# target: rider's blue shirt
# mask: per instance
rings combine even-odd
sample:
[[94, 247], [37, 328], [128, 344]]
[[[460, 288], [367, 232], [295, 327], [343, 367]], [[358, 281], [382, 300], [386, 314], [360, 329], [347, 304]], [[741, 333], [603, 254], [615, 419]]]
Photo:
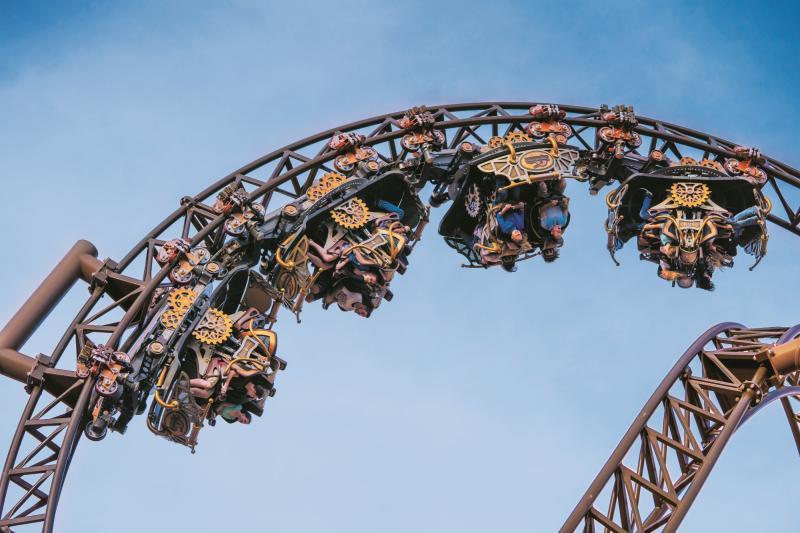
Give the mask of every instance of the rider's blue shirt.
[[514, 230], [524, 231], [524, 216], [521, 210], [510, 210], [504, 215], [497, 213], [496, 217], [500, 231], [504, 234], [510, 235]]

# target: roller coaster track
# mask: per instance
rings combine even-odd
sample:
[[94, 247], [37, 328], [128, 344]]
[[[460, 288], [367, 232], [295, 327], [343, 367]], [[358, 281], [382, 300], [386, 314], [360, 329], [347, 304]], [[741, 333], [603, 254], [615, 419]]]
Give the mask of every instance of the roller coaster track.
[[800, 335], [800, 326], [789, 328], [750, 329], [736, 323], [723, 323], [709, 329], [695, 341], [678, 361], [650, 398], [560, 531], [664, 532], [676, 531], [733, 433], [751, 414], [777, 398], [783, 402], [799, 451], [798, 418], [788, 401], [797, 394], [798, 371], [783, 375], [769, 364], [769, 348], [775, 344], [782, 345]]
[[[179, 207], [151, 231], [119, 261], [96, 259], [97, 251], [87, 241], [79, 241], [0, 333], [0, 373], [25, 383], [29, 397], [13, 437], [0, 480], [0, 532], [31, 530], [52, 531], [58, 502], [72, 456], [82, 433], [92, 382], [75, 377], [72, 357], [62, 358], [67, 351], [84, 349], [87, 338], [127, 351], [144, 326], [141, 319], [158, 287], [165, 281], [171, 265], [161, 267], [155, 260], [156, 247], [176, 237], [217, 250], [224, 243], [223, 218], [211, 208], [216, 195], [232, 183], [244, 187], [252, 199], [271, 211], [304, 194], [320, 173], [329, 172], [336, 153], [326, 143], [335, 133], [362, 133], [384, 162], [402, 161], [414, 156], [398, 142], [405, 132], [398, 123], [404, 112], [378, 116], [324, 131], [276, 150], [227, 175], [198, 194], [182, 198]], [[766, 347], [796, 330], [752, 330], [729, 324], [711, 330], [686, 353], [657, 391], [563, 529], [570, 532], [583, 522], [586, 531], [594, 531], [595, 523], [609, 530], [675, 530], [732, 432], [757, 399], [781, 400], [800, 448], [799, 419], [789, 401], [799, 396], [800, 375], [791, 371], [781, 383], [765, 362]], [[468, 141], [486, 145], [488, 137], [522, 129], [530, 120], [528, 101], [460, 104], [428, 107], [436, 119], [434, 128], [446, 134], [451, 149]], [[687, 156], [698, 159], [734, 157], [735, 143], [663, 121], [637, 116], [643, 151], [658, 150], [677, 159]], [[763, 168], [768, 177], [763, 192], [774, 200], [770, 222], [800, 236], [800, 171], [767, 156]], [[26, 341], [78, 279], [88, 284], [90, 295], [50, 353], [31, 357], [22, 353]], [[589, 151], [597, 146], [597, 129], [606, 125], [596, 108], [562, 105], [575, 135], [572, 140]], [[631, 469], [621, 462], [637, 438], [643, 441], [641, 460]], [[609, 511], [604, 514], [595, 508], [600, 489], [611, 482]], [[682, 473], [669, 473], [662, 460], [668, 449], [676, 452]], [[660, 430], [645, 425], [659, 406], [668, 409]], [[642, 491], [652, 493], [653, 507], [648, 513], [640, 510]], [[708, 375], [687, 373], [690, 362], [700, 364]], [[667, 395], [672, 386], [686, 386], [685, 397]], [[687, 428], [692, 417], [698, 426], [693, 432]]]

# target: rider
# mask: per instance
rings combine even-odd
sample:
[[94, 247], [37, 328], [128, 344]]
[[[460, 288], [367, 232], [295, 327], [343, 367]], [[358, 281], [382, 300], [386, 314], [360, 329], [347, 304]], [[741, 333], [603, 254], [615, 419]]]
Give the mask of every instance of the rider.
[[495, 218], [497, 225], [498, 237], [504, 241], [502, 250], [499, 257], [502, 268], [508, 272], [512, 272], [516, 271], [516, 259], [519, 252], [528, 245], [525, 230], [525, 203], [520, 201], [515, 203], [497, 203], [495, 209], [496, 209]]
[[524, 202], [518, 202], [514, 204], [506, 203], [495, 214], [498, 225], [499, 233], [511, 241], [517, 243], [522, 243], [524, 239], [523, 233], [525, 228], [524, 206]]
[[250, 414], [243, 410], [243, 404], [236, 404], [228, 402], [220, 402], [222, 403], [216, 404], [215, 411], [218, 414], [228, 423], [233, 423], [238, 422], [246, 425], [250, 423], [252, 418]]
[[729, 222], [733, 229], [735, 239], [738, 240], [741, 236], [746, 227], [758, 225], [762, 219], [762, 214], [760, 209], [757, 205], [752, 207], [745, 209], [729, 218], [728, 222]]
[[543, 259], [547, 262], [554, 262], [558, 257], [558, 250], [563, 244], [563, 228], [568, 224], [568, 215], [569, 197], [563, 196], [566, 186], [566, 180], [560, 179], [549, 182], [538, 182], [538, 190], [540, 197], [545, 199], [539, 206], [539, 225], [547, 234], [541, 247]]
[[632, 231], [640, 232], [649, 221], [651, 219], [651, 215], [649, 211], [653, 200], [653, 195], [648, 189], [640, 189], [644, 192], [644, 196], [638, 215], [641, 222], [635, 222], [631, 220], [623, 223], [616, 234], [614, 234], [614, 252], [621, 250], [624, 244], [618, 235], [619, 231]]
[[369, 222], [369, 231], [373, 236], [383, 233], [383, 243], [377, 245], [387, 247], [392, 260], [389, 265], [369, 247], [372, 238], [355, 245], [344, 237], [328, 249], [309, 239], [309, 260], [322, 272], [329, 271], [314, 283], [306, 299], [310, 301], [325, 292], [323, 303], [323, 309], [335, 302], [344, 311], [353, 311], [360, 316], [368, 317], [383, 297], [389, 298], [388, 284], [392, 279], [395, 269], [404, 269], [408, 263], [407, 256], [410, 252], [408, 240], [411, 229], [402, 223], [406, 212], [398, 205], [382, 199], [376, 202], [377, 208], [384, 212]]

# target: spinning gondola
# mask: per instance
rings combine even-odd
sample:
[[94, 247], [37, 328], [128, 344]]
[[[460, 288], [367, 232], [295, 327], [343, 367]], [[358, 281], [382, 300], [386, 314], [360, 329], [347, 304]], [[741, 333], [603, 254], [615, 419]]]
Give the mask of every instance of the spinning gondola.
[[395, 271], [404, 272], [407, 265], [407, 256], [416, 241], [427, 218], [427, 209], [422, 203], [407, 173], [395, 168], [369, 175], [348, 177], [339, 173], [326, 173], [308, 192], [305, 197], [290, 205], [297, 214], [293, 223], [283, 228], [283, 237], [273, 256], [263, 263], [272, 285], [282, 292], [284, 304], [298, 314], [304, 301], [322, 300], [325, 308], [336, 301], [343, 310], [353, 310], [364, 316], [369, 316], [383, 298], [392, 299], [392, 292], [387, 288]]
[[[13, 484], [24, 489], [3, 508], [0, 529], [39, 521], [51, 532], [55, 507], [82, 427], [90, 439], [103, 439], [108, 429], [123, 432], [134, 415], [146, 413], [148, 428], [165, 439], [194, 447], [198, 428], [219, 418], [246, 423], [263, 411], [262, 401], [273, 393], [275, 374], [286, 366], [277, 356], [273, 327], [283, 306], [299, 315], [303, 302], [316, 300], [368, 316], [382, 300], [391, 298], [389, 283], [396, 271], [401, 274], [429, 216], [417, 193], [430, 184], [432, 207], [453, 201], [439, 228], [446, 241], [467, 258], [468, 266], [486, 267], [496, 263], [512, 271], [516, 261], [539, 255], [556, 258], [561, 232], [570, 224], [564, 185], [569, 177], [589, 182], [590, 194], [610, 185], [608, 229], [611, 254], [634, 236], [642, 259], [657, 262], [663, 278], [710, 288], [710, 273], [730, 264], [739, 247], [760, 259], [767, 250], [765, 219], [798, 234], [798, 210], [792, 203], [800, 179], [796, 170], [750, 149], [679, 126], [636, 116], [630, 106], [591, 108], [545, 104], [490, 103], [416, 108], [328, 130], [284, 147], [237, 170], [195, 196], [182, 198], [180, 207], [118, 261], [96, 259], [96, 248], [81, 240], [3, 330], [1, 371], [24, 383], [31, 396], [19, 423], [0, 483], [0, 493], [8, 495]], [[78, 278], [89, 283], [90, 295], [51, 353], [30, 359], [18, 351]], [[529, 243], [503, 258], [480, 253], [518, 231]], [[74, 341], [77, 355], [76, 370], [56, 366]], [[775, 194], [777, 214], [760, 190], [768, 181]], [[702, 153], [702, 162], [684, 156]]]
[[[498, 254], [501, 263], [526, 260], [560, 246], [543, 225], [543, 211], [550, 203], [563, 207], [565, 220], [558, 226], [562, 233], [569, 224], [568, 199], [564, 194], [565, 178], [573, 177], [572, 171], [579, 155], [578, 150], [565, 145], [531, 142], [526, 136], [518, 135], [494, 140], [458, 169], [448, 191], [452, 204], [442, 219], [439, 232], [448, 244], [466, 258], [468, 267], [488, 267], [484, 251]], [[515, 243], [502, 239], [497, 225], [494, 220], [504, 204], [524, 204], [524, 219], [520, 230], [526, 238]]]
[[748, 174], [732, 174], [721, 162], [709, 160], [698, 162], [686, 157], [677, 164], [663, 165], [649, 173], [635, 173], [606, 197], [609, 213], [606, 228], [609, 236], [608, 249], [616, 263], [615, 253], [626, 242], [636, 236], [642, 259], [659, 264], [659, 275], [664, 270], [675, 271], [679, 286], [691, 286], [690, 280], [694, 279], [701, 288], [713, 289], [710, 278], [713, 269], [732, 266], [738, 246], [756, 258], [756, 265], [765, 254], [768, 237], [765, 224], [772, 205], [761, 191], [761, 183]]

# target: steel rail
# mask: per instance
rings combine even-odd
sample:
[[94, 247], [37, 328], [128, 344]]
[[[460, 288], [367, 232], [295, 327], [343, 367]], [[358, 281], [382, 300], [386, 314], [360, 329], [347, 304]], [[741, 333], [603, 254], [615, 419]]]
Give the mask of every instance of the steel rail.
[[683, 354], [664, 378], [640, 411], [625, 434], [587, 490], [565, 522], [560, 531], [564, 533], [575, 530], [584, 518], [603, 488], [610, 480], [615, 470], [627, 454], [641, 433], [643, 427], [663, 401], [664, 397], [675, 382], [683, 373], [688, 365], [706, 345], [718, 336], [735, 328], [745, 328], [741, 324], [733, 322], [724, 322], [711, 327], [698, 337]]
[[[252, 199], [261, 201], [266, 208], [278, 194], [288, 194], [280, 188], [291, 183], [293, 196], [303, 195], [317, 173], [338, 154], [325, 144], [335, 133], [358, 132], [366, 135], [365, 144], [374, 147], [389, 161], [408, 157], [404, 148], [399, 150], [395, 142], [406, 133], [397, 123], [404, 113], [399, 111], [368, 118], [319, 132], [264, 155], [211, 184], [193, 197], [183, 197], [180, 206], [149, 232], [117, 263], [103, 263], [102, 276], [83, 276], [93, 286], [90, 298], [70, 325], [45, 363], [18, 358], [13, 361], [15, 378], [20, 379], [22, 366], [31, 365], [30, 373], [43, 366], [43, 385], [34, 383], [30, 388], [30, 399], [23, 412], [8, 455], [0, 484], [0, 527], [4, 527], [4, 501], [23, 439], [31, 435], [40, 441], [42, 434], [32, 431], [32, 423], [42, 424], [35, 412], [48, 384], [58, 403], [71, 409], [69, 423], [59, 431], [64, 438], [58, 451], [49, 492], [43, 503], [47, 508], [41, 519], [45, 531], [52, 531], [56, 506], [71, 458], [80, 435], [90, 383], [82, 383], [79, 394], [65, 377], [68, 372], [55, 368], [70, 341], [79, 337], [78, 330], [108, 333], [108, 345], [119, 346], [150, 300], [152, 293], [166, 278], [170, 265], [164, 266], [153, 272], [153, 247], [175, 236], [169, 230], [183, 219], [183, 236], [196, 245], [220, 230], [224, 217], [215, 215], [205, 202], [233, 182], [254, 186], [250, 193]], [[450, 147], [475, 136], [480, 128], [488, 126], [495, 132], [502, 126], [508, 129], [522, 126], [532, 119], [526, 112], [535, 102], [479, 102], [429, 106], [436, 119], [435, 128], [449, 135]], [[685, 127], [638, 115], [637, 133], [676, 151], [688, 148], [721, 157], [732, 157], [735, 143]], [[800, 190], [800, 171], [767, 156], [764, 167], [787, 215], [785, 219], [773, 213], [768, 220], [799, 235], [800, 209], [790, 206], [780, 188], [786, 186]], [[111, 296], [105, 275], [118, 280], [125, 276], [136, 287], [124, 292], [126, 300], [122, 317], [110, 326], [84, 323], [103, 297]], [[604, 125], [597, 108], [572, 105], [559, 105], [568, 114], [564, 121], [572, 126], [583, 144], [594, 147], [596, 129]], [[140, 276], [130, 271], [140, 258], [144, 258], [144, 273]], [[13, 360], [11, 353], [0, 349], [0, 373], [4, 363]], [[53, 385], [69, 391], [61, 399]], [[273, 166], [267, 176], [256, 178], [256, 173], [268, 171]], [[28, 489], [27, 496], [40, 493]], [[22, 522], [31, 523], [29, 515]]]
[[[797, 394], [800, 386], [780, 387], [779, 378], [767, 356], [778, 348], [800, 350], [800, 341], [796, 340], [800, 327], [789, 328], [749, 329], [734, 323], [722, 323], [708, 330], [694, 342], [662, 381], [562, 526], [559, 532], [594, 531], [597, 525], [606, 531], [675, 532], [685, 517], [730, 439], [740, 426], [773, 401]], [[694, 375], [691, 364], [702, 367], [702, 375]], [[604, 513], [597, 505], [607, 501], [608, 511]], [[653, 496], [651, 505], [646, 495]]]
[[[123, 270], [138, 255], [151, 237], [159, 234], [182, 217], [191, 202], [201, 202], [235, 180], [237, 176], [247, 175], [292, 153], [298, 153], [303, 149], [328, 140], [336, 133], [357, 131], [373, 126], [394, 126], [405, 112], [398, 111], [346, 124], [317, 133], [273, 151], [239, 168], [205, 188], [150, 231], [119, 263]], [[722, 157], [734, 157], [732, 149], [736, 143], [716, 137], [685, 127], [643, 116], [636, 116], [641, 125], [635, 129], [641, 134], [708, 151]], [[472, 126], [513, 124], [531, 121], [529, 115], [498, 114], [497, 116], [480, 116], [442, 120], [433, 127], [445, 131]], [[468, 111], [483, 112], [495, 110], [509, 110], [526, 111], [535, 102], [490, 102], [478, 103], [452, 104], [429, 106], [439, 119], [447, 113]], [[336, 153], [323, 148], [316, 157], [299, 166], [282, 173], [275, 174], [262, 186], [261, 193], [279, 187], [301, 173], [334, 159]], [[765, 170], [767, 174], [795, 187], [800, 187], [800, 170], [769, 157], [765, 157], [769, 164]], [[596, 127], [605, 124], [598, 119], [590, 117], [598, 114], [598, 110], [590, 107], [558, 104], [568, 113], [582, 114], [586, 117], [567, 116], [565, 122], [574, 126]], [[368, 136], [364, 143], [371, 146], [400, 138], [405, 132], [397, 126], [393, 132]], [[789, 230], [800, 234], [796, 224], [771, 216], [770, 220]]]

